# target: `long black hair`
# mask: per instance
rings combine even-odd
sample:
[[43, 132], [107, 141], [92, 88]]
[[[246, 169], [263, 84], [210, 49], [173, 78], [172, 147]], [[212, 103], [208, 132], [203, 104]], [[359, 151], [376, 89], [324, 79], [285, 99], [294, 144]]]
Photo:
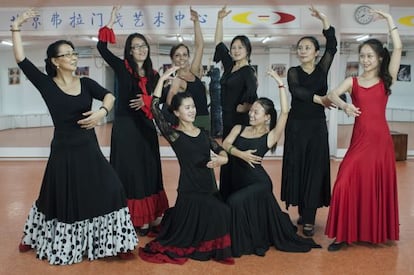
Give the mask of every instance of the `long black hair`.
[[147, 56], [143, 64], [143, 68], [149, 84], [154, 86], [154, 87], [150, 87], [152, 91], [155, 87], [155, 81], [156, 83], [155, 75], [151, 58], [150, 57], [151, 52], [150, 50], [150, 46], [145, 36], [139, 33], [133, 33], [128, 36], [128, 37], [125, 43], [124, 52], [124, 58], [132, 69], [135, 76], [136, 74], [139, 78], [138, 68], [138, 64], [134, 59], [131, 53], [132, 47], [131, 49], [132, 40], [135, 38], [141, 39], [144, 42], [148, 49]]
[[359, 45], [358, 52], [360, 53], [362, 47], [366, 45], [367, 45], [373, 49], [377, 56], [379, 60], [380, 64], [380, 68], [378, 73], [379, 77], [383, 80], [387, 96], [391, 94], [391, 90], [390, 87], [392, 84], [392, 77], [389, 72], [390, 55], [388, 49], [384, 47], [380, 40], [374, 39], [370, 39], [363, 42], [363, 43]]
[[72, 42], [67, 40], [58, 40], [48, 46], [47, 51], [46, 53], [47, 57], [44, 61], [45, 61], [45, 67], [47, 74], [51, 77], [55, 77], [57, 74], [57, 69], [56, 64], [55, 66], [51, 60], [51, 59], [57, 57], [59, 53], [59, 49], [61, 45], [68, 45], [74, 50], [75, 48]]
[[[264, 109], [266, 115], [270, 115], [270, 119], [269, 128], [271, 130], [276, 126], [277, 118], [277, 112], [274, 106], [274, 105], [273, 101], [268, 98], [264, 97], [259, 97], [255, 102], [259, 103]], [[270, 148], [272, 153], [276, 150], [277, 143]]]

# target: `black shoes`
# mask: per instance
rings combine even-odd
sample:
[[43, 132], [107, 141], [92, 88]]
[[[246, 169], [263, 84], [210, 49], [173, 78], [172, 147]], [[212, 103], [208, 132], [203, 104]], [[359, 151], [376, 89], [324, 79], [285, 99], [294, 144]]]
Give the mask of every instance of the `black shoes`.
[[307, 237], [312, 237], [314, 234], [314, 225], [312, 224], [305, 224], [303, 227], [303, 235]]
[[137, 227], [136, 229], [136, 233], [137, 232], [139, 236], [144, 236], [148, 235], [149, 231], [150, 231], [150, 227], [144, 228]]
[[338, 251], [347, 245], [346, 242], [339, 242], [339, 243], [335, 241], [333, 242], [329, 245], [327, 250], [331, 252]]

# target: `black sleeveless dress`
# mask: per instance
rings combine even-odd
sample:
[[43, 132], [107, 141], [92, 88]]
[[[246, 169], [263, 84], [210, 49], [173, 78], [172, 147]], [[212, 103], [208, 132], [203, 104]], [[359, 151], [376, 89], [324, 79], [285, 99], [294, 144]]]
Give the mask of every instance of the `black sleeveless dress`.
[[[263, 256], [270, 246], [275, 246], [276, 249], [288, 252], [306, 252], [314, 248], [321, 248], [311, 238], [303, 238], [296, 234], [296, 228], [292, 223], [288, 214], [281, 210], [273, 194], [271, 179], [261, 164], [255, 165], [254, 169], [248, 163], [241, 159], [233, 156], [230, 169], [232, 175], [231, 192], [227, 202], [231, 209], [232, 215], [231, 231], [232, 247], [232, 252], [234, 257], [240, 257], [241, 255], [254, 254]], [[258, 138], [245, 138], [239, 135], [244, 131], [244, 126], [234, 142], [234, 146], [240, 150], [257, 149], [256, 154], [263, 157], [269, 149], [267, 146], [268, 133]]]

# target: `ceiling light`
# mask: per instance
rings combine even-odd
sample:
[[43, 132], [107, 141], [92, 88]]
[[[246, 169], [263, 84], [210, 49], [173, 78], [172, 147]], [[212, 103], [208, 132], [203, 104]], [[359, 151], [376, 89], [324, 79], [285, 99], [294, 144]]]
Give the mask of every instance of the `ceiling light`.
[[370, 35], [366, 34], [368, 35], [361, 35], [357, 37], [356, 36], [356, 41], [358, 41], [358, 42], [366, 40], [370, 38]]
[[178, 43], [182, 43], [184, 41], [183, 37], [179, 34], [176, 35], [178, 41], [180, 42]]
[[1, 43], [1, 44], [9, 46], [13, 46], [13, 43], [9, 41], [2, 40]]
[[271, 37], [269, 36], [267, 36], [263, 38], [261, 42], [264, 44], [268, 42], [269, 41]]

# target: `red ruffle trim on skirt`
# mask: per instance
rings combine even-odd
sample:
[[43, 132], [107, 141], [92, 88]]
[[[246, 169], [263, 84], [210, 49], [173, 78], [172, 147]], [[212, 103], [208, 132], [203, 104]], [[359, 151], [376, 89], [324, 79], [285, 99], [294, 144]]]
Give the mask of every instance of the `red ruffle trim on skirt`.
[[[162, 263], [183, 264], [190, 258], [192, 258], [191, 255], [197, 253], [207, 253], [212, 252], [215, 250], [219, 250], [230, 249], [231, 243], [231, 239], [229, 234], [227, 234], [220, 238], [212, 240], [201, 242], [199, 246], [195, 247], [187, 247], [185, 248], [173, 246], [165, 246], [161, 245], [158, 241], [154, 240], [148, 243], [145, 248], [141, 247], [139, 249], [139, 255], [143, 260], [154, 263]], [[234, 264], [234, 260], [231, 256], [223, 259], [214, 258], [212, 255], [212, 260], [225, 264]], [[195, 259], [198, 257], [194, 257]]]
[[140, 227], [153, 221], [157, 218], [162, 216], [169, 207], [168, 200], [165, 191], [161, 190], [158, 194], [155, 194], [140, 200], [136, 199], [128, 199], [127, 202], [131, 217], [131, 220], [135, 228], [136, 227]]

